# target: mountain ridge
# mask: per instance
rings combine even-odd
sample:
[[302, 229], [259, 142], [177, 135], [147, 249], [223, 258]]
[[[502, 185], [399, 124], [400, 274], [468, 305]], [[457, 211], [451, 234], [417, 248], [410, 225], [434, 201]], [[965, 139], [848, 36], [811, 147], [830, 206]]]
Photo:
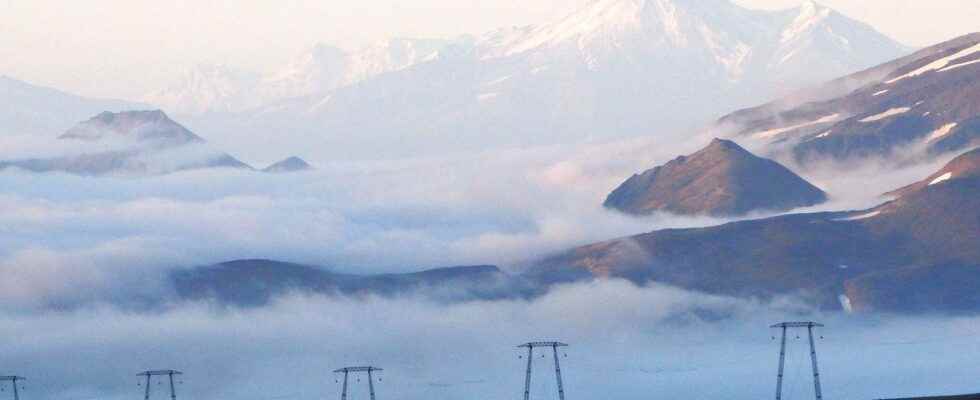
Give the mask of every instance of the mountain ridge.
[[929, 160], [940, 154], [966, 149], [980, 142], [980, 87], [974, 78], [980, 69], [980, 33], [972, 33], [943, 42], [865, 71], [846, 76], [793, 97], [779, 99], [756, 107], [735, 111], [717, 120], [714, 127], [725, 136], [745, 138], [756, 141], [766, 148], [767, 154], [803, 165], [825, 159], [841, 162], [871, 158], [892, 159], [899, 162]]
[[324, 267], [263, 259], [243, 259], [172, 271], [168, 277], [178, 299], [185, 301], [196, 301], [207, 300], [238, 307], [255, 307], [265, 305], [279, 297], [290, 294], [322, 295], [332, 297], [352, 297], [356, 298], [374, 296], [389, 298], [416, 296], [436, 302], [460, 302], [489, 300], [532, 296], [536, 291], [522, 284], [519, 279], [509, 276], [494, 265], [481, 265], [431, 268], [413, 272], [399, 273], [360, 274], [338, 273]]
[[102, 111], [121, 111], [131, 109], [145, 109], [149, 105], [117, 99], [90, 98], [70, 93], [53, 88], [31, 83], [6, 75], [0, 74], [0, 102], [5, 105], [0, 111], [0, 135], [20, 134], [41, 135], [64, 131], [80, 121]]
[[32, 172], [61, 172], [89, 176], [112, 175], [130, 175], [139, 176], [168, 173], [182, 170], [221, 167], [252, 170], [251, 167], [226, 153], [210, 148], [205, 140], [170, 118], [161, 110], [139, 110], [141, 111], [103, 112], [77, 124], [55, 139], [62, 142], [72, 142], [71, 150], [55, 156], [38, 157], [26, 155], [10, 160], [0, 160], [0, 169], [16, 168]]
[[[601, 278], [624, 278], [641, 285], [654, 282], [707, 293], [745, 298], [772, 299], [782, 296], [794, 296], [820, 309], [895, 312], [974, 312], [980, 308], [980, 298], [973, 289], [980, 280], [980, 209], [980, 174], [972, 173], [953, 179], [941, 180], [866, 210], [791, 214], [761, 219], [740, 221], [704, 228], [668, 229], [586, 245], [561, 252], [533, 264], [524, 274], [528, 279], [543, 285]], [[980, 153], [979, 149], [963, 154], [939, 171], [944, 173], [965, 159], [976, 160]], [[901, 297], [910, 291], [923, 294], [911, 297]]]
[[[283, 152], [296, 153], [313, 144], [324, 151], [323, 157], [383, 158], [456, 151], [601, 140], [645, 134], [661, 130], [688, 129], [717, 114], [754, 103], [758, 97], [834, 78], [905, 54], [907, 49], [862, 23], [835, 12], [817, 12], [810, 23], [795, 27], [783, 42], [783, 34], [805, 10], [760, 11], [747, 9], [727, 1], [716, 1], [718, 8], [700, 2], [653, 0], [599, 0], [554, 21], [524, 27], [504, 28], [478, 35], [451, 39], [429, 57], [416, 58], [417, 62], [349, 84], [276, 101], [241, 113], [194, 116], [189, 123], [220, 135], [223, 143], [243, 142], [238, 153], [276, 143]], [[289, 132], [274, 138], [262, 138], [261, 131]]]

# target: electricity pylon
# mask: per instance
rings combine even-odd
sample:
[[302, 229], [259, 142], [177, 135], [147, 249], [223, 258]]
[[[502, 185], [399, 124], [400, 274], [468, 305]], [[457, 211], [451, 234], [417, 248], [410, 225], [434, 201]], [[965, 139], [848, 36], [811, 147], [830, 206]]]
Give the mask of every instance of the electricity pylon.
[[175, 375], [182, 375], [182, 372], [174, 370], [152, 370], [139, 373], [137, 376], [146, 376], [145, 385], [145, 389], [144, 400], [149, 400], [150, 398], [151, 376], [169, 376], [169, 384], [171, 400], [176, 400], [176, 395], [175, 391], [174, 378]]
[[816, 400], [822, 400], [822, 394], [819, 376], [819, 372], [813, 334], [814, 327], [824, 327], [820, 323], [805, 321], [807, 322], [784, 322], [772, 325], [770, 328], [781, 328], [781, 336], [779, 362], [777, 378], [776, 400], [781, 400], [782, 396], [782, 384], [783, 380], [786, 346], [786, 333], [788, 328], [806, 328], [809, 336], [809, 343]]
[[0, 376], [0, 382], [4, 382], [8, 381], [12, 383], [13, 389], [13, 394], [14, 400], [19, 400], [19, 395], [18, 382], [27, 379], [20, 376], [12, 375], [10, 376]]
[[375, 371], [382, 371], [382, 369], [370, 366], [362, 366], [358, 367], [347, 367], [338, 369], [333, 371], [335, 373], [344, 373], [342, 391], [341, 396], [341, 400], [346, 400], [348, 392], [348, 375], [352, 372], [367, 372], [370, 397], [370, 400], [375, 400], [375, 392], [372, 373]]
[[559, 400], [564, 400], [564, 394], [559, 359], [557, 351], [557, 347], [567, 347], [568, 345], [564, 343], [553, 341], [548, 342], [530, 342], [518, 346], [518, 348], [527, 348], [527, 365], [523, 400], [529, 400], [533, 353], [534, 348], [539, 347], [551, 347], [553, 351], [558, 394]]

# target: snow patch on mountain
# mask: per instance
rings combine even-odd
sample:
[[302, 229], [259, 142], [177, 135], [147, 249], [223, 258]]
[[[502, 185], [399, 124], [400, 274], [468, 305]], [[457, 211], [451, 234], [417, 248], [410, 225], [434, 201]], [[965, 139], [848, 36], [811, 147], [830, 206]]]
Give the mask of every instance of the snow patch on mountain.
[[902, 114], [912, 109], [909, 107], [894, 107], [880, 113], [865, 117], [859, 120], [861, 122], [872, 122], [880, 120], [896, 115]]
[[942, 137], [946, 135], [951, 132], [953, 128], [957, 127], [957, 123], [953, 123], [945, 124], [931, 133], [927, 139], [927, 141], [931, 141]]
[[939, 72], [943, 72], [951, 70], [976, 63], [980, 63], [980, 59], [974, 59], [974, 60], [947, 66], [940, 69], [939, 68]]
[[980, 51], [980, 44], [977, 44], [959, 51], [953, 54], [933, 61], [919, 68], [894, 78], [892, 78], [884, 82], [890, 84], [903, 79], [920, 75], [932, 71], [941, 70], [950, 65], [950, 62], [963, 58], [979, 51]]
[[839, 113], [835, 113], [820, 118], [816, 120], [806, 122], [786, 127], [767, 130], [753, 134], [752, 137], [760, 139], [769, 138], [773, 137], [786, 132], [809, 126], [824, 123], [832, 122], [838, 120], [840, 115]]
[[952, 172], [947, 172], [932, 180], [928, 185], [932, 185], [937, 184], [950, 179], [951, 177], [952, 179]]
[[861, 220], [871, 218], [877, 216], [882, 212], [879, 210], [866, 213], [848, 217], [835, 219], [835, 221], [850, 221]]

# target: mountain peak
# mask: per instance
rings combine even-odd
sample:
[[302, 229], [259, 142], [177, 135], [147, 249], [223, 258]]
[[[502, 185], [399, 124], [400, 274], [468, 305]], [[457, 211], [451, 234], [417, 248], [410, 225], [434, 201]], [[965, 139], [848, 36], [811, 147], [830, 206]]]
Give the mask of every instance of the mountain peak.
[[117, 112], [102, 112], [74, 126], [57, 138], [63, 140], [72, 140], [72, 151], [61, 155], [42, 157], [28, 157], [8, 161], [0, 160], [0, 169], [14, 167], [33, 172], [45, 172], [58, 171], [81, 175], [118, 175], [143, 176], [168, 173], [183, 170], [217, 167], [252, 169], [247, 165], [225, 153], [219, 151], [206, 144], [204, 140], [169, 118], [162, 110], [138, 110]]
[[689, 156], [681, 156], [665, 164], [631, 177], [609, 194], [603, 205], [630, 214], [649, 214], [659, 210], [681, 214], [707, 214], [721, 216], [741, 215], [758, 210], [784, 210], [817, 204], [827, 199], [823, 192], [775, 161], [757, 157], [730, 140], [714, 139], [704, 148]]
[[555, 48], [568, 45], [577, 47], [591, 59], [599, 49], [613, 50], [625, 47], [652, 48], [663, 46], [688, 47], [690, 41], [701, 40], [697, 37], [719, 28], [714, 23], [705, 19], [713, 19], [712, 15], [730, 14], [731, 19], [740, 24], [748, 14], [746, 10], [726, 0], [594, 0], [562, 18], [553, 22], [518, 30], [506, 35], [496, 44], [500, 46], [489, 53], [490, 57], [509, 56], [534, 49]]
[[713, 138], [708, 145], [696, 154], [703, 153], [723, 153], [728, 154], [749, 155], [753, 155], [732, 140], [717, 138]]
[[162, 110], [139, 110], [116, 112], [105, 111], [85, 121], [78, 124], [61, 135], [59, 139], [73, 139], [93, 141], [116, 138], [121, 138], [139, 141], [151, 141], [162, 144], [169, 144], [173, 145], [194, 142], [203, 142], [204, 140], [169, 118]]
[[272, 164], [262, 170], [264, 172], [280, 173], [285, 172], [295, 172], [309, 170], [313, 169], [313, 167], [300, 157], [292, 156]]
[[144, 96], [143, 100], [178, 114], [197, 114], [209, 111], [233, 111], [247, 108], [255, 105], [255, 100], [252, 96], [255, 86], [259, 80], [259, 75], [250, 71], [238, 69], [221, 64], [199, 64], [187, 70], [174, 84], [160, 90], [152, 92]]
[[815, 14], [820, 10], [826, 8], [821, 5], [813, 0], [803, 0], [798, 7], [802, 15], [803, 14]]
[[820, 25], [823, 20], [832, 15], [833, 11], [831, 8], [823, 6], [811, 0], [805, 0], [796, 10], [796, 16], [792, 21], [782, 32], [780, 38], [780, 42], [784, 44], [790, 42], [799, 37], [804, 33], [811, 30]]

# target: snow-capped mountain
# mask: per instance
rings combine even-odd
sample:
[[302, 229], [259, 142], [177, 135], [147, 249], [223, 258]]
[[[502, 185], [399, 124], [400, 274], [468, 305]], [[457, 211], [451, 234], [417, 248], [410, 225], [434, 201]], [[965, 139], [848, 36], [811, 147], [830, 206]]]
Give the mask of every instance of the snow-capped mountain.
[[243, 110], [261, 105], [262, 101], [255, 96], [254, 92], [261, 78], [258, 74], [222, 65], [201, 65], [191, 69], [177, 82], [165, 89], [148, 94], [143, 100], [177, 114], [198, 114], [208, 112], [226, 112]]
[[596, 0], [588, 6], [555, 23], [489, 34], [481, 43], [484, 58], [506, 57], [524, 53], [576, 52], [590, 70], [625, 60], [642, 61], [642, 57], [662, 57], [664, 62], [681, 59], [713, 76], [724, 77], [730, 82], [759, 79], [763, 73], [770, 77], [775, 75], [774, 83], [795, 85], [821, 77], [804, 74], [805, 70], [816, 62], [828, 77], [854, 70], [855, 65], [871, 65], [890, 55], [899, 54], [907, 50], [866, 25], [850, 19], [829, 8], [808, 0], [795, 9], [777, 12], [763, 12], [746, 9], [725, 0]]
[[[343, 149], [343, 157], [395, 156], [430, 151], [481, 149], [491, 146], [541, 144], [640, 134], [691, 127], [722, 113], [771, 96], [846, 74], [902, 55], [908, 50], [866, 25], [810, 1], [795, 9], [771, 12], [746, 9], [726, 0], [596, 0], [566, 17], [547, 24], [499, 29], [482, 35], [442, 42], [439, 50], [411, 52], [407, 62], [388, 64], [388, 74], [364, 67], [369, 73], [346, 79], [333, 74], [309, 74], [314, 65], [342, 64], [340, 55], [323, 49], [321, 57], [306, 57], [276, 76], [279, 82], [300, 82], [280, 85], [296, 96], [237, 116], [205, 117], [189, 121], [230, 136], [245, 149], [243, 135], [253, 148], [271, 144], [272, 138], [261, 138], [260, 132], [289, 132], [275, 137], [275, 143], [294, 146], [276, 151], [299, 152], [313, 144], [326, 151]], [[393, 154], [378, 154], [382, 147]]]
[[413, 39], [400, 38], [381, 41], [353, 52], [320, 43], [300, 54], [283, 67], [270, 74], [262, 75], [226, 66], [196, 66], [168, 88], [147, 95], [144, 100], [174, 113], [184, 115], [197, 115], [213, 112], [237, 112], [275, 103], [281, 100], [324, 93], [342, 86], [350, 85], [383, 73], [402, 69], [434, 57], [448, 41], [433, 39]]
[[323, 93], [336, 88], [356, 83], [380, 74], [403, 69], [436, 56], [441, 48], [446, 45], [447, 41], [435, 39], [418, 39], [398, 38], [381, 41], [353, 52], [349, 52], [321, 43], [299, 56], [279, 71], [263, 79], [261, 90], [263, 98], [272, 101]]

